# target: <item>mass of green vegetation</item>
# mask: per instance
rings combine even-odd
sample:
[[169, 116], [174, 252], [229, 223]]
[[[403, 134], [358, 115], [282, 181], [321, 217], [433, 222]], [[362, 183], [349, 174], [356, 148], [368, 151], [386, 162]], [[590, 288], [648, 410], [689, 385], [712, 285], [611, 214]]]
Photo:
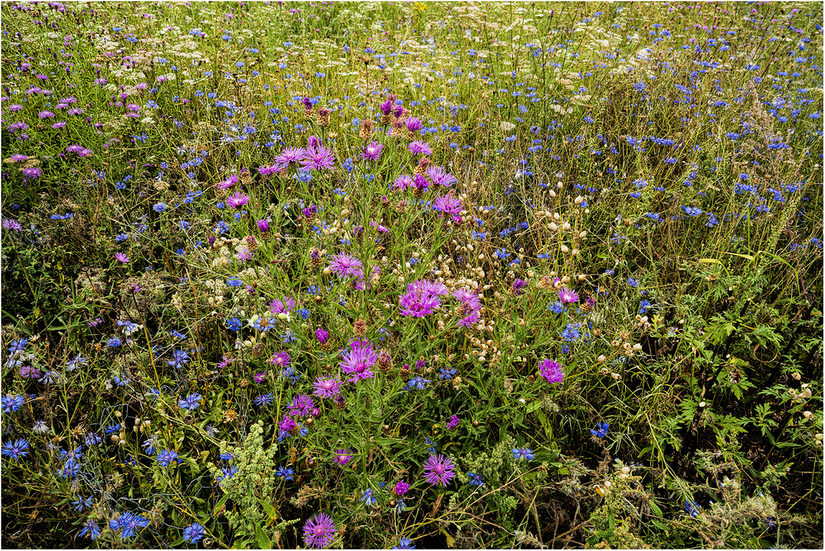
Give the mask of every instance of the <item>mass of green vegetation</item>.
[[2, 50], [2, 546], [41, 548], [821, 548], [823, 507], [822, 2], [415, 3], [407, 2], [2, 2]]

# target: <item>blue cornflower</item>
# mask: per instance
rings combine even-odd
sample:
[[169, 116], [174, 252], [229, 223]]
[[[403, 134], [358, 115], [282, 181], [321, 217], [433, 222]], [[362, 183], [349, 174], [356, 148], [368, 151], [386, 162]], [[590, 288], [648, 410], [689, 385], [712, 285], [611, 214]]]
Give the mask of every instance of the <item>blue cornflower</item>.
[[75, 358], [69, 361], [65, 366], [67, 371], [73, 371], [78, 367], [82, 365], [86, 365], [88, 361], [88, 358], [84, 357], [78, 353]]
[[73, 478], [79, 474], [80, 470], [80, 465], [77, 459], [70, 457], [65, 463], [61, 469], [56, 472], [61, 478], [68, 479]]
[[273, 394], [268, 393], [261, 396], [255, 398], [254, 401], [255, 405], [262, 406], [269, 406], [273, 402], [275, 398]]
[[172, 330], [171, 332], [170, 330], [170, 336], [180, 340], [184, 340], [187, 338], [186, 335], [176, 330]]
[[0, 453], [14, 460], [18, 460], [23, 457], [25, 457], [28, 453], [29, 442], [25, 439], [17, 439], [16, 441], [3, 443], [2, 449]]
[[456, 368], [440, 368], [440, 378], [446, 380], [451, 380], [453, 376], [455, 376], [456, 372]]
[[504, 248], [500, 248], [494, 252], [494, 255], [501, 260], [511, 257], [511, 253], [508, 253]]
[[595, 436], [599, 438], [603, 438], [606, 436], [608, 429], [610, 425], [606, 421], [601, 421], [597, 424], [596, 429], [590, 429], [590, 432]]
[[475, 473], [471, 472], [468, 472], [468, 476], [470, 480], [470, 485], [482, 486], [484, 485], [483, 476], [480, 474]]
[[519, 460], [519, 459], [523, 460], [525, 459], [529, 461], [534, 461], [535, 455], [532, 449], [526, 448], [516, 448], [512, 450], [514, 457], [514, 459]]
[[165, 449], [158, 452], [157, 457], [158, 463], [163, 467], [167, 467], [170, 463], [175, 462], [180, 462], [177, 452], [167, 449]]
[[425, 379], [421, 376], [416, 376], [412, 378], [407, 384], [407, 388], [410, 389], [415, 388], [419, 390], [425, 389], [430, 380]]
[[226, 320], [225, 324], [228, 329], [235, 332], [239, 331], [242, 327], [242, 323], [240, 319], [236, 317], [233, 317]]
[[243, 285], [243, 282], [239, 277], [235, 276], [231, 276], [231, 277], [227, 279], [226, 283], [228, 287], [232, 288], [235, 287], [239, 287]]
[[290, 481], [294, 480], [294, 476], [295, 472], [293, 467], [283, 466], [277, 469], [275, 474], [284, 478], [285, 481]]
[[153, 206], [153, 210], [158, 213], [162, 212], [167, 208], [166, 204], [162, 202], [158, 202]]
[[184, 366], [189, 360], [189, 356], [187, 352], [183, 350], [173, 350], [173, 359], [167, 361], [168, 365], [175, 368], [180, 368]]
[[86, 498], [82, 497], [84, 496], [79, 496], [77, 500], [71, 503], [75, 506], [73, 509], [78, 512], [82, 512], [86, 508], [92, 508], [94, 499], [92, 495]]
[[13, 341], [12, 342], [8, 349], [8, 353], [13, 356], [20, 352], [22, 352], [29, 341], [29, 339], [21, 338]]
[[394, 549], [413, 549], [417, 548], [413, 544], [411, 538], [403, 537], [399, 539], [398, 546], [391, 548]]
[[136, 529], [148, 526], [149, 520], [142, 515], [137, 515], [130, 512], [126, 512], [121, 514], [110, 522], [110, 529], [114, 531], [120, 531], [120, 537], [125, 538], [134, 537]]
[[199, 542], [203, 538], [205, 533], [204, 528], [200, 523], [194, 523], [187, 526], [183, 531], [183, 538], [185, 542], [192, 544]]
[[91, 539], [94, 540], [99, 536], [101, 531], [99, 527], [95, 521], [89, 520], [84, 523], [82, 528], [78, 534], [79, 537], [83, 537], [88, 534]]
[[628, 278], [627, 282], [630, 286], [634, 288], [638, 287], [639, 283], [638, 280], [637, 280], [633, 278]]
[[155, 449], [156, 441], [154, 436], [150, 436], [142, 445], [146, 454], [151, 455], [155, 453]]
[[25, 397], [22, 395], [16, 395], [6, 394], [0, 400], [1, 405], [2, 403], [2, 411], [6, 413], [17, 411], [21, 407], [25, 404]]
[[238, 466], [231, 466], [229, 467], [223, 467], [222, 472], [223, 474], [218, 477], [218, 483], [220, 484], [226, 480], [230, 479], [239, 472]]
[[362, 495], [361, 500], [363, 502], [369, 507], [373, 506], [377, 503], [377, 499], [374, 497], [372, 489], [365, 489]]
[[647, 300], [641, 300], [640, 303], [639, 315], [644, 315], [647, 310], [651, 308], [651, 303]]
[[564, 304], [558, 301], [555, 302], [548, 305], [548, 310], [553, 313], [558, 314], [564, 312]]
[[691, 517], [695, 518], [698, 515], [700, 508], [694, 501], [690, 500], [686, 500], [685, 505], [685, 510], [689, 513]]
[[565, 329], [560, 333], [563, 339], [568, 342], [574, 342], [579, 339], [581, 335], [580, 330], [580, 323], [571, 323], [566, 325]]
[[123, 344], [122, 343], [121, 339], [117, 337], [113, 337], [106, 342], [106, 345], [111, 348], [115, 348], [119, 347]]
[[682, 208], [686, 214], [687, 214], [692, 217], [698, 216], [702, 214], [702, 210], [696, 207], [694, 207], [682, 206]]
[[200, 394], [194, 393], [187, 396], [186, 398], [178, 400], [178, 406], [182, 409], [191, 410], [195, 410], [200, 406], [200, 402], [203, 398]]

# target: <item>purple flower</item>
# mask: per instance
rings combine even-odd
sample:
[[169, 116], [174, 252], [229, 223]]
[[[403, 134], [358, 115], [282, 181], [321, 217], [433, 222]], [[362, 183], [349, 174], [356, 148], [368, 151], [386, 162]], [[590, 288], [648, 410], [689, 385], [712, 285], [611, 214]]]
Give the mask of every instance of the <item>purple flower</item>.
[[423, 317], [431, 313], [441, 305], [440, 296], [447, 293], [447, 289], [443, 285], [430, 282], [426, 280], [419, 280], [412, 283], [408, 284], [406, 293], [401, 296], [399, 300], [402, 315], [414, 317]]
[[313, 399], [309, 396], [305, 394], [296, 395], [287, 407], [291, 415], [301, 417], [307, 417], [311, 415], [316, 415], [318, 412]]
[[517, 278], [513, 283], [513, 290], [516, 295], [520, 295], [524, 293], [523, 292], [522, 289], [527, 286], [527, 284], [524, 280]]
[[414, 178], [414, 187], [422, 192], [426, 192], [429, 188], [429, 183], [426, 178], [422, 174], [417, 174]]
[[340, 394], [339, 381], [335, 378], [324, 378], [318, 377], [313, 385], [314, 389], [313, 394], [320, 398], [334, 398]]
[[34, 179], [39, 178], [42, 174], [42, 170], [37, 167], [29, 167], [23, 169], [22, 172], [24, 176], [24, 180], [27, 181], [30, 179]]
[[449, 430], [458, 426], [459, 422], [457, 415], [452, 415], [452, 416], [448, 421], [445, 428]]
[[396, 485], [394, 489], [394, 493], [398, 496], [402, 496], [406, 494], [410, 487], [410, 485], [401, 479]]
[[342, 468], [350, 462], [353, 457], [353, 455], [349, 453], [348, 449], [336, 449], [334, 461], [338, 466]]
[[288, 164], [293, 162], [298, 163], [305, 158], [306, 150], [299, 148], [288, 147], [279, 155], [274, 158], [277, 165], [281, 165], [285, 168]]
[[270, 228], [268, 221], [264, 219], [257, 221], [257, 224], [259, 231], [264, 232], [268, 232]]
[[409, 151], [415, 155], [432, 155], [432, 150], [428, 143], [419, 141], [412, 141], [408, 146]]
[[280, 300], [276, 299], [270, 303], [270, 311], [275, 315], [282, 313], [290, 312], [294, 309], [296, 305], [295, 300], [290, 297], [284, 297]]
[[561, 302], [564, 303], [573, 303], [578, 301], [579, 297], [576, 292], [565, 287], [562, 287], [559, 291], [558, 295]]
[[328, 547], [335, 538], [336, 528], [331, 517], [322, 513], [315, 515], [305, 523], [303, 528], [305, 545], [315, 548], [321, 548]]
[[413, 179], [407, 175], [401, 175], [393, 182], [392, 189], [395, 190], [404, 190], [414, 185]]
[[447, 172], [442, 167], [434, 166], [427, 169], [426, 173], [433, 182], [434, 184], [448, 187], [453, 185], [457, 180], [453, 175]]
[[249, 201], [248, 196], [240, 192], [237, 192], [230, 196], [226, 198], [226, 204], [232, 208], [236, 208], [247, 205]]
[[365, 150], [362, 154], [362, 157], [367, 160], [374, 161], [379, 159], [382, 153], [384, 145], [374, 141], [366, 146]]
[[424, 465], [424, 478], [430, 485], [434, 486], [438, 485], [446, 487], [455, 476], [453, 462], [447, 457], [441, 454], [431, 455]]
[[453, 292], [452, 296], [461, 302], [464, 312], [471, 312], [480, 310], [481, 306], [479, 297], [476, 293], [465, 288], [461, 288]]
[[124, 264], [128, 263], [129, 259], [127, 255], [123, 253], [119, 252], [118, 252], [114, 255], [116, 260]]
[[4, 229], [16, 231], [22, 231], [22, 226], [18, 221], [14, 219], [9, 219], [7, 218], [2, 220], [2, 226]]
[[329, 337], [329, 333], [325, 330], [320, 328], [316, 330], [316, 338], [318, 339], [319, 343], [324, 344], [328, 341]]
[[539, 364], [540, 373], [549, 383], [553, 384], [562, 382], [564, 377], [564, 372], [561, 365], [553, 360], [545, 359]]
[[350, 349], [344, 359], [339, 365], [344, 372], [354, 374], [348, 381], [355, 382], [374, 377], [374, 373], [369, 370], [378, 361], [378, 356], [372, 348], [372, 344], [367, 341], [352, 341], [350, 344]]
[[363, 266], [360, 260], [352, 256], [342, 252], [341, 254], [333, 256], [329, 266], [332, 272], [343, 278], [352, 276], [361, 278], [363, 275]]
[[321, 170], [325, 169], [330, 170], [334, 167], [334, 157], [331, 151], [327, 148], [323, 146], [319, 146], [314, 148], [309, 148], [305, 151], [305, 155], [300, 162], [303, 168], [308, 169]]
[[462, 205], [461, 198], [455, 197], [452, 191], [447, 195], [436, 198], [434, 205], [434, 209], [448, 215], [457, 215], [461, 211]]
[[284, 368], [290, 364], [290, 357], [287, 351], [281, 351], [275, 354], [267, 361], [272, 365], [280, 368]]
[[408, 117], [405, 121], [405, 125], [408, 131], [413, 133], [419, 131], [422, 127], [422, 123], [418, 118], [414, 117]]
[[228, 178], [216, 184], [216, 188], [221, 190], [225, 190], [227, 189], [239, 181], [239, 177], [235, 174], [231, 174]]

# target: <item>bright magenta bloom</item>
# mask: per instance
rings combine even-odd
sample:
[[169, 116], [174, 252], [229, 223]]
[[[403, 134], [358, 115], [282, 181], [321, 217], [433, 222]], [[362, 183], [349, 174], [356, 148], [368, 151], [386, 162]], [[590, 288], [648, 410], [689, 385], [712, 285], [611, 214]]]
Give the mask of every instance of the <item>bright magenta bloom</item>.
[[333, 542], [336, 532], [336, 528], [331, 517], [323, 513], [317, 513], [305, 523], [303, 528], [305, 545], [315, 548], [323, 548], [327, 547]]
[[541, 362], [539, 366], [541, 375], [551, 384], [563, 382], [564, 372], [561, 365], [553, 360], [547, 359]]
[[455, 476], [454, 469], [455, 467], [452, 461], [447, 457], [439, 454], [437, 455], [431, 455], [424, 465], [424, 478], [430, 485], [435, 486], [439, 485], [446, 487]]
[[374, 377], [374, 373], [369, 370], [378, 361], [378, 355], [372, 348], [372, 344], [367, 341], [352, 341], [350, 344], [350, 349], [344, 359], [339, 365], [344, 373], [349, 373], [354, 375], [347, 381], [352, 382], [356, 382]]

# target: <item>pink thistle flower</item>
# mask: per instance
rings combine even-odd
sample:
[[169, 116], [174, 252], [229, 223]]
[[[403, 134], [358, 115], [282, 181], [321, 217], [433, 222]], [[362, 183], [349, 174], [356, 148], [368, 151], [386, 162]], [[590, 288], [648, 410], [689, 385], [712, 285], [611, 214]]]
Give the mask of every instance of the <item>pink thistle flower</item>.
[[561, 365], [553, 360], [548, 359], [541, 361], [539, 367], [540, 373], [549, 383], [553, 384], [562, 382], [564, 377], [564, 372]]
[[235, 174], [231, 174], [228, 178], [216, 184], [216, 188], [221, 190], [225, 190], [227, 189], [239, 181], [239, 177]]
[[449, 187], [458, 181], [452, 174], [447, 172], [441, 166], [433, 166], [428, 168], [426, 172], [427, 176], [432, 180], [433, 184]]
[[303, 529], [305, 546], [316, 548], [323, 548], [327, 547], [335, 540], [336, 528], [331, 517], [322, 513], [315, 515], [304, 524]]
[[562, 287], [558, 293], [559, 298], [562, 303], [571, 303], [578, 302], [579, 298], [578, 294], [576, 292], [565, 287]]
[[423, 478], [432, 486], [441, 486], [446, 487], [455, 476], [454, 469], [455, 467], [450, 458], [440, 454], [430, 456], [424, 465], [424, 473]]
[[342, 468], [348, 464], [352, 460], [353, 456], [348, 449], [336, 449], [334, 461], [338, 466]]
[[407, 175], [401, 175], [393, 182], [392, 189], [395, 190], [404, 190], [414, 185], [413, 179]]
[[316, 148], [307, 149], [303, 158], [300, 162], [303, 168], [307, 169], [322, 170], [333, 170], [335, 159], [331, 151], [322, 145]]
[[237, 192], [230, 196], [226, 198], [226, 204], [232, 208], [236, 208], [244, 206], [249, 203], [249, 197], [241, 192]]
[[343, 372], [353, 374], [353, 377], [347, 380], [350, 382], [356, 382], [374, 377], [374, 373], [369, 369], [378, 361], [378, 356], [372, 348], [372, 344], [367, 341], [352, 341], [346, 356], [339, 365]]
[[324, 378], [318, 377], [313, 384], [314, 389], [312, 394], [320, 398], [334, 398], [340, 395], [340, 382], [335, 378]]
[[377, 142], [373, 141], [365, 147], [364, 151], [361, 155], [365, 160], [375, 161], [379, 159], [382, 153], [384, 146]]
[[432, 155], [432, 150], [428, 143], [423, 142], [419, 141], [412, 141], [408, 146], [409, 151], [415, 155]]
[[295, 308], [296, 304], [295, 300], [290, 297], [284, 297], [280, 300], [276, 299], [270, 303], [270, 310], [273, 315], [290, 312]]
[[279, 368], [283, 368], [289, 365], [291, 360], [287, 351], [281, 351], [274, 354], [268, 361], [271, 365]]
[[336, 273], [340, 278], [351, 277], [363, 277], [363, 266], [360, 260], [352, 256], [342, 252], [341, 254], [333, 256], [329, 266], [332, 272]]
[[119, 252], [118, 252], [114, 254], [115, 258], [115, 259], [123, 264], [129, 263], [129, 259], [127, 255], [123, 253]]
[[455, 197], [452, 191], [447, 195], [436, 198], [434, 204], [434, 208], [440, 212], [451, 216], [456, 215], [461, 211], [462, 205], [461, 198]]

